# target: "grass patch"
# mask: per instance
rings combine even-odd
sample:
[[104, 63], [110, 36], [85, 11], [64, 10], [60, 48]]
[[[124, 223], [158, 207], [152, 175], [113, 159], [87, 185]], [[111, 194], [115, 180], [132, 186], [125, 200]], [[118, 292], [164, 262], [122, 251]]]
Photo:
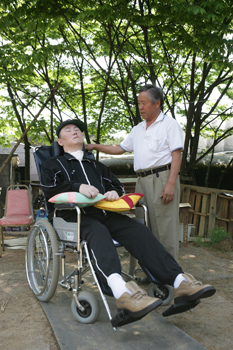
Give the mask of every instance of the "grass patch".
[[222, 227], [219, 227], [211, 231], [210, 237], [205, 239], [204, 237], [196, 237], [195, 244], [199, 246], [207, 247], [211, 247], [212, 249], [213, 245], [214, 245], [225, 240], [226, 239], [230, 239], [230, 234], [223, 229]]
[[216, 243], [218, 243], [228, 238], [228, 239], [230, 238], [230, 234], [223, 229], [222, 227], [218, 227], [217, 229], [212, 230], [211, 235], [211, 241], [212, 245]]

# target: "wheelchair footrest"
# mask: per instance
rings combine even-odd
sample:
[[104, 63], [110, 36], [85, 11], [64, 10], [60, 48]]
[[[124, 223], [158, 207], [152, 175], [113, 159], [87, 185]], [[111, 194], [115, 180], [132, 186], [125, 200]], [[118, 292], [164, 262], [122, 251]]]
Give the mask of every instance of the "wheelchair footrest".
[[185, 302], [176, 304], [174, 304], [167, 309], [162, 314], [164, 317], [169, 316], [180, 313], [190, 310], [190, 311], [200, 303], [201, 302], [199, 299], [194, 301], [189, 302]]
[[115, 327], [120, 327], [125, 325], [139, 320], [145, 316], [146, 315], [144, 315], [140, 317], [133, 317], [128, 314], [127, 311], [122, 309], [111, 319], [112, 326]]

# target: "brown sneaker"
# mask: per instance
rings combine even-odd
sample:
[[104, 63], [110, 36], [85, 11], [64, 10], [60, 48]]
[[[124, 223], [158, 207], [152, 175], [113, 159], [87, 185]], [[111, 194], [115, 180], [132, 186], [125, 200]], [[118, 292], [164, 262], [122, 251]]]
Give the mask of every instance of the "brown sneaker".
[[126, 282], [126, 287], [133, 293], [131, 294], [125, 292], [120, 298], [116, 300], [117, 308], [120, 309], [125, 309], [130, 316], [135, 317], [142, 317], [157, 307], [162, 304], [162, 300], [157, 298], [153, 298], [148, 296], [145, 290], [141, 289], [135, 282], [131, 281], [127, 283]]
[[188, 301], [194, 301], [199, 299], [211, 297], [214, 293], [215, 295], [216, 289], [212, 286], [207, 284], [203, 285], [202, 282], [198, 281], [191, 275], [187, 273], [182, 274], [188, 280], [186, 281], [182, 281], [179, 287], [175, 289], [174, 290], [174, 301], [176, 304]]

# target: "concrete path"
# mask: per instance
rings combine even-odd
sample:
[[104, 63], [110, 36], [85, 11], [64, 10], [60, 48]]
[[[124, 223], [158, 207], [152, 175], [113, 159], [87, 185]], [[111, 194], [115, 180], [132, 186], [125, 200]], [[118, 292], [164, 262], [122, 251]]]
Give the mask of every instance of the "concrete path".
[[[202, 350], [207, 349], [200, 344], [171, 323], [169, 322], [169, 318], [164, 318], [153, 311], [141, 320], [119, 328], [115, 332], [108, 317], [104, 306], [96, 286], [92, 285], [92, 278], [89, 276], [84, 278], [85, 282], [83, 289], [85, 291], [89, 291], [96, 295], [100, 303], [101, 310], [99, 319], [93, 324], [82, 324], [77, 322], [71, 311], [72, 292], [67, 291], [58, 286], [54, 297], [47, 303], [41, 302], [42, 307], [50, 323], [61, 350], [130, 350], [132, 349], [139, 350]], [[18, 249], [20, 245], [25, 250], [26, 242], [26, 238], [18, 238], [20, 239], [5, 240], [7, 249]], [[116, 307], [114, 298], [107, 297], [112, 316], [116, 315]]]
[[[40, 302], [49, 320], [61, 349], [62, 350], [133, 350], [202, 350], [207, 349], [169, 322], [169, 318], [164, 318], [153, 311], [142, 319], [136, 322], [121, 327], [114, 331], [109, 320], [101, 298], [97, 291], [97, 287], [85, 282], [83, 290], [91, 291], [96, 295], [100, 303], [101, 309], [99, 320], [92, 324], [82, 324], [77, 322], [71, 311], [72, 292], [67, 291], [58, 286], [55, 296], [47, 303]], [[106, 297], [113, 317], [116, 312], [116, 307], [114, 298]]]

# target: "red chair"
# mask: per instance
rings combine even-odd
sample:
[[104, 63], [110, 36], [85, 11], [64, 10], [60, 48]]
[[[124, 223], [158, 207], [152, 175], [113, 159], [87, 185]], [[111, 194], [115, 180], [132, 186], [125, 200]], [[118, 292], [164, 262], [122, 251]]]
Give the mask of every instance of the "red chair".
[[[0, 238], [2, 241], [3, 252], [5, 250], [4, 246], [4, 242], [3, 227], [18, 227], [31, 226], [34, 222], [33, 215], [33, 211], [30, 194], [29, 189], [26, 185], [12, 185], [7, 188], [4, 216], [0, 220]], [[1, 243], [0, 245], [0, 257], [1, 255]]]

